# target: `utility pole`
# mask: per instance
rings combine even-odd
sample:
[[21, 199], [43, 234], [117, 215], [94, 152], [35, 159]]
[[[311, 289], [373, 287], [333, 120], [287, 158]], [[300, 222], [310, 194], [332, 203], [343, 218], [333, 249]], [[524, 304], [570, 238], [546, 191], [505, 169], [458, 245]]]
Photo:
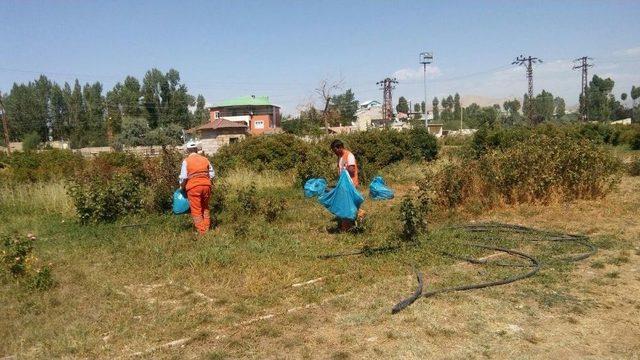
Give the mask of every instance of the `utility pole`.
[[593, 64], [589, 64], [588, 61], [593, 59], [584, 55], [583, 57], [575, 59], [573, 63], [580, 63], [572, 67], [573, 70], [581, 69], [582, 76], [581, 83], [580, 108], [581, 120], [585, 122], [588, 121], [587, 95], [588, 77], [588, 68], [593, 66]]
[[527, 109], [529, 121], [533, 124], [534, 121], [533, 116], [533, 79], [533, 64], [540, 63], [544, 62], [540, 59], [535, 57], [528, 56], [527, 58], [521, 55], [512, 62], [512, 65], [524, 65], [526, 68], [526, 73], [528, 81], [528, 94], [529, 100], [527, 105]]
[[392, 122], [393, 116], [392, 91], [395, 87], [398, 82], [395, 78], [385, 78], [385, 79], [376, 83], [379, 86], [381, 86], [381, 90], [383, 90], [383, 118], [386, 124], [387, 125]]
[[11, 154], [11, 150], [9, 134], [9, 128], [8, 119], [6, 113], [6, 109], [2, 101], [2, 94], [0, 91], [0, 107], [2, 111], [2, 119], [4, 138], [5, 143], [7, 147], [8, 154]]
[[433, 59], [433, 52], [422, 52], [419, 56], [419, 61], [423, 66], [423, 73], [424, 97], [425, 105], [423, 110], [425, 121], [425, 126], [428, 130], [428, 126], [427, 111], [426, 112], [427, 105], [427, 97], [426, 74], [426, 66], [432, 63]]

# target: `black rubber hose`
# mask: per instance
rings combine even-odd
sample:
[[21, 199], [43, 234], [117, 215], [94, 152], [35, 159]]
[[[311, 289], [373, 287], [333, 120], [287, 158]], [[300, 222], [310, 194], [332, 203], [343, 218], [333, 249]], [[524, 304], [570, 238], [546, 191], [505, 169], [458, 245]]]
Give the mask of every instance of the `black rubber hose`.
[[395, 314], [399, 312], [410, 305], [418, 299], [422, 295], [423, 287], [423, 275], [414, 265], [413, 269], [417, 279], [418, 285], [416, 289], [412, 294], [412, 295], [398, 303], [393, 307], [391, 313]]
[[457, 291], [462, 291], [476, 289], [508, 284], [517, 281], [533, 276], [540, 270], [540, 264], [538, 260], [532, 256], [516, 250], [477, 244], [469, 244], [472, 246], [491, 250], [500, 251], [527, 259], [531, 262], [533, 269], [525, 273], [509, 277], [504, 279], [476, 284], [471, 284], [445, 288], [429, 291], [422, 294], [422, 296], [427, 297], [433, 296], [441, 293]]

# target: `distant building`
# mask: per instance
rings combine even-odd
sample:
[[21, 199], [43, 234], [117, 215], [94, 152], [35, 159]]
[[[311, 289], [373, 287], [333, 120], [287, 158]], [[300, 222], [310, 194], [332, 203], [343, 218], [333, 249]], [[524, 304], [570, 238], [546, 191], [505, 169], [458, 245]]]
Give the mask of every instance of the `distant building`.
[[271, 103], [268, 96], [255, 96], [253, 95], [226, 100], [209, 108], [211, 121], [222, 119], [233, 122], [237, 122], [245, 124], [249, 133], [253, 135], [260, 135], [260, 134], [277, 132], [276, 129], [280, 128], [281, 116], [280, 107]]
[[630, 118], [625, 118], [620, 120], [612, 121], [611, 124], [627, 125], [631, 125], [632, 121], [632, 119]]
[[356, 120], [354, 126], [359, 131], [364, 131], [370, 128], [377, 126], [377, 124], [381, 123], [383, 118], [382, 106], [379, 102], [375, 101], [368, 101], [362, 104], [356, 113]]
[[379, 101], [375, 100], [370, 100], [360, 103], [360, 109], [369, 109], [373, 107], [379, 107], [382, 105]]
[[186, 131], [187, 141], [193, 140], [198, 142], [202, 146], [202, 150], [207, 154], [213, 154], [217, 152], [220, 147], [228, 144], [237, 142], [245, 138], [248, 134], [247, 124], [242, 121], [232, 121], [220, 118]]
[[427, 129], [429, 133], [439, 138], [443, 136], [443, 124], [436, 124], [430, 123], [427, 125]]

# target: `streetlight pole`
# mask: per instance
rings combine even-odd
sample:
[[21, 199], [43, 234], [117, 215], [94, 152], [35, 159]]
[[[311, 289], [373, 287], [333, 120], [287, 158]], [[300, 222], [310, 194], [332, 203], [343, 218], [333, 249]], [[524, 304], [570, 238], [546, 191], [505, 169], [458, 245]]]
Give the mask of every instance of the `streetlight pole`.
[[431, 52], [422, 52], [419, 56], [419, 62], [424, 65], [423, 66], [423, 70], [424, 74], [423, 76], [424, 86], [424, 107], [423, 111], [425, 119], [425, 126], [428, 130], [427, 108], [427, 98], [426, 75], [426, 68], [427, 64], [431, 64], [433, 60], [433, 53]]

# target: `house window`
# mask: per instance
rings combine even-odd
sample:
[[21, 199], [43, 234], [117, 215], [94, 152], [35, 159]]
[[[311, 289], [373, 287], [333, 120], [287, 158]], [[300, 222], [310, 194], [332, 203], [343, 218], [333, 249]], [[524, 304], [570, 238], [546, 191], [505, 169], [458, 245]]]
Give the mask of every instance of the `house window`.
[[235, 137], [233, 137], [229, 139], [229, 143], [231, 144], [236, 143], [238, 142], [239, 138]]
[[255, 124], [255, 129], [263, 129], [264, 127], [264, 121], [255, 121], [254, 126]]
[[215, 119], [219, 119], [220, 118], [220, 114], [219, 111], [215, 111], [214, 113], [214, 117]]

